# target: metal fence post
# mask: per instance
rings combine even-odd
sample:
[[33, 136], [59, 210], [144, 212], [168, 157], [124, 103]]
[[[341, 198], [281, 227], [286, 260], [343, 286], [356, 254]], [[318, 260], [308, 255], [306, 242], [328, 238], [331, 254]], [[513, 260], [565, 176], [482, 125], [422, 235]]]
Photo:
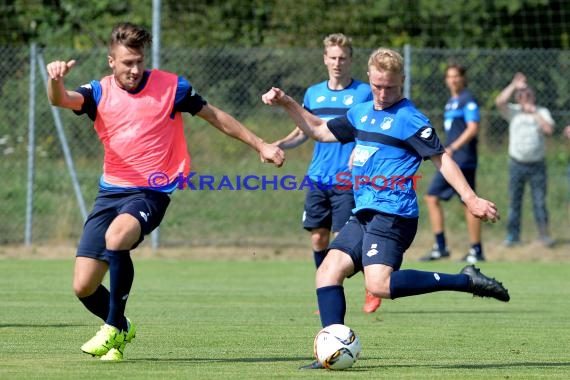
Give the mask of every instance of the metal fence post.
[[[152, 12], [153, 32], [152, 59], [152, 64], [153, 68], [159, 68], [160, 64], [160, 31], [161, 25], [160, 21], [161, 11], [160, 13], [161, 5], [161, 0], [153, 0], [152, 4], [153, 6]], [[153, 252], [156, 252], [159, 242], [159, 226], [151, 232], [151, 247]]]
[[28, 137], [27, 152], [28, 156], [27, 169], [27, 183], [26, 206], [25, 229], [25, 233], [24, 242], [26, 246], [31, 245], [32, 239], [33, 211], [34, 173], [35, 169], [34, 165], [35, 157], [35, 93], [36, 75], [35, 64], [37, 51], [35, 43], [32, 43], [30, 49], [30, 57], [29, 98]]
[[403, 94], [405, 98], [410, 99], [411, 95], [411, 46], [407, 43], [404, 47], [404, 70], [405, 80], [404, 85]]

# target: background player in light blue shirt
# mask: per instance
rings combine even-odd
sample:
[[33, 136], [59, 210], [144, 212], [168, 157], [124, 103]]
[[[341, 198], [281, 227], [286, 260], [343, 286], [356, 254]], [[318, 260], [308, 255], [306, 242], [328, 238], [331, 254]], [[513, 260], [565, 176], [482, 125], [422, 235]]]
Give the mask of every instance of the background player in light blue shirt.
[[[446, 136], [445, 146], [446, 151], [457, 163], [470, 186], [476, 190], [476, 170], [478, 161], [477, 148], [480, 119], [479, 105], [473, 94], [466, 88], [467, 84], [466, 69], [457, 63], [450, 63], [446, 69], [445, 81], [451, 95], [445, 106], [444, 115], [444, 128]], [[446, 242], [444, 226], [444, 215], [440, 200], [447, 201], [457, 194], [453, 188], [438, 171], [433, 177], [424, 199], [427, 205], [432, 229], [434, 234], [435, 244], [430, 252], [420, 259], [424, 261], [436, 260], [449, 257], [450, 253]], [[463, 260], [470, 263], [474, 263], [485, 260], [483, 252], [481, 236], [481, 222], [464, 207], [465, 217], [471, 245]]]
[[[302, 221], [304, 228], [311, 233], [311, 243], [315, 264], [317, 269], [324, 259], [331, 235], [336, 236], [351, 215], [351, 211], [354, 206], [354, 199], [351, 186], [340, 186], [339, 179], [350, 177], [349, 160], [355, 143], [325, 143], [314, 141], [313, 156], [307, 173], [314, 186], [307, 191]], [[372, 100], [370, 85], [352, 78], [350, 69], [352, 62], [353, 49], [351, 39], [343, 34], [336, 33], [327, 36], [323, 41], [324, 47], [323, 60], [328, 72], [328, 80], [312, 85], [306, 90], [303, 101], [303, 107], [314, 115], [325, 121], [344, 115], [354, 105]], [[288, 136], [275, 142], [281, 149], [293, 149], [309, 139], [297, 126]], [[363, 311], [369, 313], [374, 312], [380, 305], [381, 299], [374, 297], [366, 291], [365, 302]]]

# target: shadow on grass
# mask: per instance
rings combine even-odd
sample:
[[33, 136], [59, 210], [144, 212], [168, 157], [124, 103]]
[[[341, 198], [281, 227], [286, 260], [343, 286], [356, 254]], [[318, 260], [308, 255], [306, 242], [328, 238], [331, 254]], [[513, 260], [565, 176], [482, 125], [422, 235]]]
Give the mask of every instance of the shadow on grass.
[[12, 327], [25, 328], [64, 328], [71, 327], [92, 326], [89, 324], [68, 324], [64, 323], [56, 324], [48, 324], [26, 323], [0, 323], [0, 328], [8, 328]]
[[[130, 362], [135, 363], [147, 362], [154, 363], [182, 364], [195, 363], [226, 363], [230, 364], [245, 363], [260, 363], [283, 362], [307, 362], [304, 364], [308, 364], [315, 360], [311, 357], [258, 357], [256, 358], [143, 358], [127, 359], [124, 363]], [[343, 372], [360, 372], [378, 368], [384, 366], [360, 366], [356, 366], [342, 371]], [[296, 366], [292, 367], [302, 372], [310, 372], [314, 370], [310, 369], [301, 369]], [[373, 358], [379, 360], [381, 358]]]
[[570, 361], [564, 362], [530, 362], [526, 361], [516, 362], [489, 363], [467, 364], [398, 364], [376, 365], [366, 365], [366, 361], [382, 361], [383, 359], [379, 357], [372, 357], [368, 356], [367, 358], [361, 358], [350, 371], [354, 371], [358, 370], [362, 371], [371, 370], [376, 370], [379, 368], [393, 369], [402, 368], [414, 368], [437, 369], [460, 370], [495, 369], [518, 368], [523, 368], [527, 367], [532, 368], [545, 368], [566, 367], [570, 367]]
[[570, 362], [512, 362], [508, 363], [497, 363], [467, 364], [445, 365], [434, 366], [435, 368], [458, 369], [487, 369], [517, 367], [534, 367], [538, 368], [545, 367], [570, 367]]
[[305, 360], [309, 362], [315, 359], [304, 357], [275, 357], [253, 358], [198, 358], [200, 357], [192, 358], [158, 358], [156, 357], [152, 358], [140, 358], [128, 359], [129, 362], [150, 362], [173, 363], [186, 363], [190, 362], [195, 363], [252, 363], [279, 362], [288, 362], [301, 361]]
[[[441, 310], [415, 310], [403, 311], [385, 311], [386, 314], [400, 314], [404, 315], [413, 314], [445, 314], [449, 315], [456, 314], [501, 314], [516, 313], [520, 313], [520, 309], [506, 310], [447, 310], [449, 311]], [[529, 311], [525, 310], [525, 313], [543, 313], [539, 310], [533, 311]]]
[[[383, 359], [379, 357], [368, 357], [363, 359], [361, 358], [355, 366], [341, 372], [360, 372], [372, 370], [376, 370], [379, 368], [415, 368], [461, 370], [493, 369], [516, 368], [520, 367], [539, 368], [570, 367], [570, 362], [514, 362], [492, 363], [464, 364], [398, 364], [376, 365], [365, 365], [369, 361], [382, 361]], [[141, 358], [129, 359], [122, 363], [134, 362], [181, 363], [258, 363], [281, 362], [295, 362], [304, 361], [311, 362], [314, 358], [302, 357], [278, 357], [234, 358], [158, 358]], [[309, 370], [301, 370], [304, 372]]]

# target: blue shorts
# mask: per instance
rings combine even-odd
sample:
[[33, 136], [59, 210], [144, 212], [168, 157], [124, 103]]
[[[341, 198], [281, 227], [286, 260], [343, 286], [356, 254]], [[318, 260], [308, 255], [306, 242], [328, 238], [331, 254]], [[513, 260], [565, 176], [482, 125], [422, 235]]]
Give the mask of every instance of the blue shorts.
[[167, 208], [170, 202], [170, 196], [166, 193], [149, 190], [122, 192], [118, 193], [99, 190], [93, 209], [89, 215], [84, 225], [83, 233], [81, 237], [77, 251], [76, 256], [89, 257], [105, 261], [104, 252], [106, 246], [105, 237], [106, 231], [113, 220], [120, 214], [129, 214], [136, 218], [139, 222], [141, 226], [141, 236], [131, 249], [136, 248], [143, 240], [146, 235], [159, 226], [165, 214]]
[[350, 256], [354, 264], [356, 273], [362, 270], [366, 266], [374, 264], [382, 264], [392, 267], [395, 271], [400, 269], [404, 253], [412, 243], [416, 234], [418, 225], [418, 218], [404, 218], [396, 215], [383, 213], [372, 210], [363, 210], [350, 218], [348, 222], [329, 246], [327, 250], [336, 249], [344, 252]]
[[[427, 191], [427, 195], [435, 196], [442, 200], [446, 201], [450, 199], [458, 193], [455, 190], [445, 179], [442, 174], [438, 170], [434, 175]], [[461, 168], [461, 170], [471, 188], [475, 191], [476, 179], [476, 168]]]
[[346, 223], [352, 214], [352, 210], [355, 206], [354, 195], [352, 189], [344, 190], [340, 190], [333, 186], [329, 189], [320, 189], [314, 182], [314, 189], [309, 189], [306, 195], [303, 217], [303, 226], [306, 230], [310, 231], [317, 228], [325, 228], [333, 232], [338, 232]]

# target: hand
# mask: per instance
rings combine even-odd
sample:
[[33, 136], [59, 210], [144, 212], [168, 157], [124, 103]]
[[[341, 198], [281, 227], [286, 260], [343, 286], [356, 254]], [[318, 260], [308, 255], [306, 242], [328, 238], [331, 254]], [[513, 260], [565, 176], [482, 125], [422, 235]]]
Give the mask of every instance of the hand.
[[272, 87], [269, 91], [262, 95], [262, 100], [264, 104], [271, 105], [279, 105], [283, 104], [284, 99], [286, 95], [284, 91], [278, 88], [274, 87]]
[[490, 221], [493, 223], [500, 220], [500, 215], [498, 209], [494, 203], [484, 199], [478, 197], [474, 197], [464, 201], [472, 215], [484, 221]]
[[517, 90], [525, 88], [528, 86], [526, 77], [523, 73], [519, 72], [517, 72], [513, 78], [512, 82], [511, 82]]
[[280, 148], [273, 144], [268, 144], [264, 142], [259, 152], [260, 156], [261, 162], [266, 163], [274, 163], [276, 167], [281, 167], [285, 160], [285, 154]]
[[71, 60], [66, 62], [64, 61], [54, 61], [49, 63], [46, 68], [49, 78], [53, 80], [57, 80], [64, 77], [71, 69], [75, 65], [76, 61], [75, 60]]
[[277, 148], [284, 149], [281, 146], [282, 142], [281, 140], [277, 140], [271, 143], [268, 144], [272, 146], [273, 146]]

